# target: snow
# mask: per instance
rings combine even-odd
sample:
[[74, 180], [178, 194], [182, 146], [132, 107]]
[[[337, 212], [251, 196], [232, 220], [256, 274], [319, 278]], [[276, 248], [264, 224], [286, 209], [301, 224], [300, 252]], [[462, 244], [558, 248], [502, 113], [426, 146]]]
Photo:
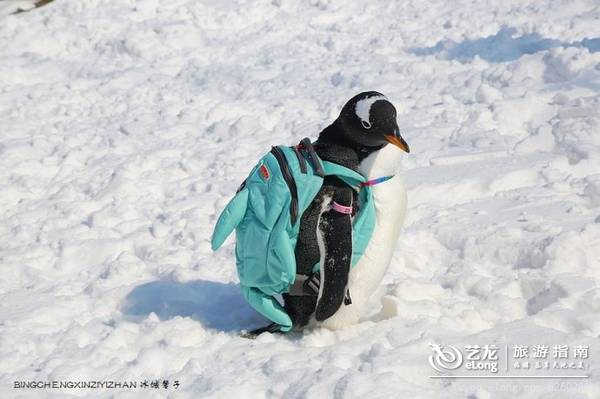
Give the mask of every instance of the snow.
[[[41, 8], [0, 18], [0, 326], [0, 397], [227, 397], [591, 398], [600, 398], [600, 24], [600, 8], [595, 0], [557, 1], [390, 1], [292, 0], [258, 1], [57, 0]], [[409, 199], [406, 220], [388, 270], [359, 324], [335, 330], [319, 327], [283, 336], [265, 334], [253, 342], [239, 337], [237, 332], [266, 323], [244, 301], [237, 285], [232, 239], [217, 253], [210, 251], [210, 234], [216, 218], [256, 160], [274, 144], [292, 144], [328, 125], [350, 97], [367, 89], [383, 93], [396, 105], [401, 131], [412, 151], [401, 159]], [[587, 379], [431, 379], [430, 345], [589, 345]], [[182, 384], [176, 389], [14, 389], [12, 381], [85, 380], [138, 380], [175, 379]]]

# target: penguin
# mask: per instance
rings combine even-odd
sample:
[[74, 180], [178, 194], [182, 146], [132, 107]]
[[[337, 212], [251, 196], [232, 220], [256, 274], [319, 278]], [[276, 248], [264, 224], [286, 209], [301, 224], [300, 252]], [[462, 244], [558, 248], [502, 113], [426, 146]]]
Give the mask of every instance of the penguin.
[[390, 263], [405, 218], [407, 205], [407, 194], [403, 178], [400, 171], [402, 153], [391, 146], [387, 146], [371, 154], [359, 164], [358, 171], [369, 179], [377, 178], [383, 176], [394, 176], [383, 184], [379, 184], [372, 187], [376, 218], [376, 226], [372, 236], [360, 260], [351, 270], [349, 276], [348, 289], [352, 294], [352, 306], [341, 306], [333, 316], [323, 321], [320, 325], [333, 330], [342, 328], [356, 323], [364, 316], [368, 301], [379, 285]]
[[[406, 203], [401, 177], [391, 178], [392, 182], [373, 187], [377, 218], [376, 227], [368, 247], [360, 262], [351, 270], [352, 244], [352, 218], [359, 211], [358, 192], [336, 176], [326, 176], [320, 190], [301, 218], [299, 234], [295, 250], [296, 273], [305, 280], [304, 286], [312, 290], [312, 295], [283, 294], [284, 308], [291, 318], [295, 329], [301, 329], [308, 324], [313, 316], [316, 321], [335, 326], [346, 325], [357, 319], [356, 314], [361, 312], [370, 294], [378, 285], [390, 259], [401, 226], [394, 222], [403, 219]], [[381, 93], [374, 91], [358, 93], [345, 104], [336, 120], [319, 133], [313, 148], [321, 159], [342, 165], [369, 177], [383, 169], [382, 165], [397, 165], [398, 148], [406, 153], [410, 152], [409, 146], [400, 134], [396, 119], [397, 113], [393, 104]], [[341, 307], [342, 303], [351, 304], [357, 303], [356, 310], [337, 317], [332, 317], [341, 309], [349, 309], [355, 305]], [[312, 268], [319, 261], [320, 271], [313, 274]], [[394, 213], [388, 217], [386, 208], [389, 204]], [[390, 156], [390, 151], [381, 152], [388, 147], [397, 153]], [[274, 332], [273, 326], [258, 330]], [[394, 197], [398, 200], [396, 204], [392, 204]]]

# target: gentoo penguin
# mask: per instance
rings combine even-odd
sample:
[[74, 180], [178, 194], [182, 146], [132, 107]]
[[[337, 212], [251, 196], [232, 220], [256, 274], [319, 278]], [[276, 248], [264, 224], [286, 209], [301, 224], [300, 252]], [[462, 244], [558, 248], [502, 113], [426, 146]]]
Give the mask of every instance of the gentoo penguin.
[[[335, 318], [334, 314], [342, 309], [356, 307], [356, 313], [360, 314], [370, 294], [378, 284], [389, 262], [403, 217], [406, 201], [401, 179], [396, 177], [385, 183], [373, 188], [377, 215], [376, 227], [366, 252], [351, 273], [352, 241], [352, 219], [360, 207], [356, 190], [334, 176], [326, 176], [322, 188], [302, 216], [295, 253], [297, 274], [304, 275], [315, 291], [315, 296], [283, 294], [284, 308], [292, 319], [295, 328], [301, 328], [309, 322], [314, 312], [315, 320], [320, 322], [332, 319], [331, 325], [344, 324], [356, 317], [352, 316]], [[390, 151], [400, 153], [399, 149], [409, 153], [409, 147], [400, 134], [396, 119], [396, 110], [392, 103], [381, 93], [370, 91], [357, 94], [344, 105], [338, 118], [320, 133], [314, 147], [320, 158], [366, 174], [370, 177], [384, 169], [383, 165], [397, 165], [394, 153], [388, 161]], [[320, 261], [320, 272], [313, 274], [312, 267]], [[389, 142], [395, 146], [381, 153]], [[389, 205], [394, 213], [388, 214], [385, 208]], [[341, 306], [343, 302], [352, 303], [352, 306]], [[262, 331], [275, 331], [267, 328]]]
[[380, 283], [391, 260], [405, 216], [407, 201], [407, 197], [403, 179], [399, 172], [402, 154], [393, 147], [388, 146], [371, 154], [360, 163], [358, 171], [369, 179], [374, 179], [384, 176], [394, 176], [383, 184], [379, 184], [372, 187], [376, 216], [376, 226], [370, 241], [360, 260], [350, 271], [348, 286], [352, 301], [352, 306], [341, 306], [333, 316], [323, 321], [322, 325], [331, 329], [339, 329], [356, 323], [365, 313], [365, 309], [369, 299]]

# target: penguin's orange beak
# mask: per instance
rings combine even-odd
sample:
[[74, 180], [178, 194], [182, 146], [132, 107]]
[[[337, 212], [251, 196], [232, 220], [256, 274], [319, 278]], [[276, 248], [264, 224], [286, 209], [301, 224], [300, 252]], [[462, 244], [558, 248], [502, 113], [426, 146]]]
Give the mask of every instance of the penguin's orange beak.
[[398, 136], [391, 134], [385, 136], [386, 140], [390, 143], [398, 147], [402, 150], [410, 154], [410, 150], [408, 145], [402, 137], [398, 135]]

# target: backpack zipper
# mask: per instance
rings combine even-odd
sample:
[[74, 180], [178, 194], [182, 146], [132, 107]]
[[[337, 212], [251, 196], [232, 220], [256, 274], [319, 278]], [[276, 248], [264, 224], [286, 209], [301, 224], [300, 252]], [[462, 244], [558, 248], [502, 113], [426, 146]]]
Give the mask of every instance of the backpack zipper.
[[297, 187], [284, 154], [280, 148], [275, 146], [271, 148], [271, 152], [275, 157], [281, 169], [284, 180], [286, 183], [291, 194], [290, 215], [291, 219], [291, 223], [293, 226], [296, 222], [298, 217], [298, 200]]

